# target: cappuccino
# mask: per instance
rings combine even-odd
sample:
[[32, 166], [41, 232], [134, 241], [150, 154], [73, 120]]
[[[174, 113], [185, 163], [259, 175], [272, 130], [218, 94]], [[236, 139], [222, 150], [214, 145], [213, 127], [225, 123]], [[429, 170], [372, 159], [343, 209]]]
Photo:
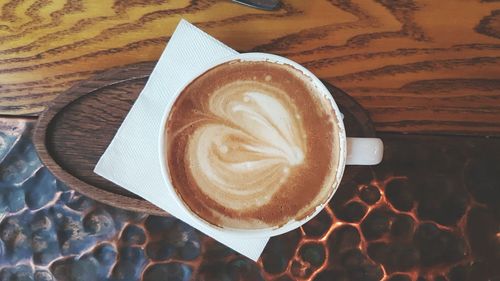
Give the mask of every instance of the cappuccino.
[[175, 191], [190, 210], [203, 220], [223, 228], [254, 229], [281, 226], [292, 220], [299, 220], [310, 215], [334, 193], [337, 169], [339, 162], [339, 129], [330, 100], [317, 90], [310, 78], [290, 65], [263, 61], [248, 61], [234, 60], [212, 68], [191, 82], [181, 93], [173, 105], [166, 122], [165, 135], [166, 166]]

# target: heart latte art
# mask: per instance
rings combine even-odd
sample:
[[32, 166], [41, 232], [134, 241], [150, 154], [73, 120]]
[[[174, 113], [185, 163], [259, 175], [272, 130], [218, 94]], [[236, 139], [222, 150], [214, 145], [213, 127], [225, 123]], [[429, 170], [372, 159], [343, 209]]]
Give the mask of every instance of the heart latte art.
[[252, 83], [236, 81], [228, 84], [215, 91], [209, 100], [208, 111], [218, 122], [208, 122], [196, 128], [188, 142], [187, 155], [191, 163], [190, 168], [192, 175], [198, 186], [213, 200], [222, 205], [235, 210], [243, 210], [256, 208], [266, 204], [279, 189], [280, 185], [285, 182], [294, 166], [300, 165], [304, 162], [305, 146], [306, 141], [300, 118], [296, 112], [292, 112], [293, 104], [288, 102], [287, 107], [279, 100], [269, 93], [278, 93], [280, 89], [263, 85], [256, 85]]
[[338, 155], [336, 147], [338, 143], [337, 130], [328, 100], [315, 92], [314, 86], [307, 77], [290, 66], [266, 62], [253, 62], [233, 61], [213, 68], [199, 77], [186, 87], [174, 104], [166, 125], [166, 157], [171, 180], [176, 191], [189, 208], [201, 218], [215, 225], [234, 228], [257, 228], [282, 225], [294, 218], [298, 220], [314, 212], [315, 208], [326, 200], [333, 191]]

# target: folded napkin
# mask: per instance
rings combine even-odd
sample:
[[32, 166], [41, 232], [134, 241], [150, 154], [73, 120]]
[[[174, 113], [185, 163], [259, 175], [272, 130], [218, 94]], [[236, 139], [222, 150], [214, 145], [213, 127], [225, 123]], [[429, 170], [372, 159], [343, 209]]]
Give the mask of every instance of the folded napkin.
[[196, 223], [173, 201], [164, 181], [159, 163], [159, 136], [163, 131], [161, 121], [167, 105], [174, 99], [180, 88], [191, 80], [215, 61], [238, 54], [235, 51], [184, 20], [181, 20], [161, 56], [144, 88], [96, 166], [94, 172], [145, 199], [236, 251], [254, 260], [258, 259], [269, 238], [249, 238], [241, 234], [228, 233]]

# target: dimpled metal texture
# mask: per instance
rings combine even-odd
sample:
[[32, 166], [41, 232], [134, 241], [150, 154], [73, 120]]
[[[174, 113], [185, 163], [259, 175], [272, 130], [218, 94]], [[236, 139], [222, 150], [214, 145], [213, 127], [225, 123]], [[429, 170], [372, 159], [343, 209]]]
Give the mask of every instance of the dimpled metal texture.
[[40, 162], [29, 137], [34, 120], [3, 118], [0, 122], [0, 281], [34, 280], [38, 281], [61, 280], [98, 281], [131, 280], [281, 280], [358, 280], [423, 281], [498, 280], [500, 253], [499, 215], [500, 163], [499, 140], [466, 138], [451, 142], [442, 137], [383, 136], [386, 147], [385, 162], [377, 167], [364, 169], [350, 181], [343, 183], [327, 208], [302, 228], [271, 239], [259, 261], [255, 263], [172, 217], [160, 217], [131, 212], [107, 206], [76, 193], [54, 178]]

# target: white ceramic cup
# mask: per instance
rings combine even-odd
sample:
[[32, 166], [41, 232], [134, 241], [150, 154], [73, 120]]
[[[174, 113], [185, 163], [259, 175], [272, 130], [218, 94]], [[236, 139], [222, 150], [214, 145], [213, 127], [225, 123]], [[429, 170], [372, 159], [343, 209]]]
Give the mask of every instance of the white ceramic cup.
[[[279, 235], [297, 228], [301, 226], [319, 213], [331, 199], [339, 185], [346, 165], [374, 165], [381, 162], [383, 154], [383, 142], [378, 138], [347, 138], [345, 132], [343, 121], [343, 117], [329, 91], [319, 79], [307, 69], [295, 62], [280, 56], [264, 53], [243, 53], [217, 61], [207, 67], [200, 73], [196, 75], [177, 92], [175, 98], [167, 107], [164, 113], [161, 129], [159, 135], [160, 165], [164, 179], [167, 184], [167, 188], [179, 207], [185, 211], [187, 215], [191, 217], [195, 227], [198, 225], [215, 229], [234, 234], [239, 234], [245, 237], [267, 237]], [[291, 66], [300, 71], [310, 79], [316, 87], [318, 92], [326, 97], [331, 103], [334, 115], [338, 124], [339, 141], [339, 163], [337, 169], [335, 182], [331, 189], [330, 196], [322, 204], [318, 205], [312, 214], [300, 220], [293, 220], [284, 225], [273, 227], [257, 229], [238, 229], [215, 226], [206, 221], [190, 210], [174, 189], [170, 176], [168, 165], [166, 165], [165, 136], [165, 125], [175, 100], [192, 81], [210, 69], [232, 60], [249, 61], [264, 61], [281, 64], [286, 64]]]

